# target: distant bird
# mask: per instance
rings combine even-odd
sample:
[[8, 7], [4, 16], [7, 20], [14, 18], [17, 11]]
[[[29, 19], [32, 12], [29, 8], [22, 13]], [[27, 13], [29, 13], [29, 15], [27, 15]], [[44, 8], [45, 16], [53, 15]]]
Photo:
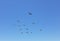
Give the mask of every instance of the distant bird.
[[23, 34], [23, 32], [20, 33]]
[[21, 20], [17, 20], [18, 24], [20, 21]]
[[42, 29], [39, 30], [42, 31]]
[[23, 26], [26, 26], [24, 23]]
[[31, 33], [32, 33], [32, 32], [31, 31]]
[[24, 29], [28, 30], [30, 29], [26, 28]]
[[35, 24], [35, 22], [32, 22], [32, 24]]
[[32, 13], [30, 12], [27, 13], [30, 15], [32, 15]]
[[28, 34], [30, 32], [25, 32]]

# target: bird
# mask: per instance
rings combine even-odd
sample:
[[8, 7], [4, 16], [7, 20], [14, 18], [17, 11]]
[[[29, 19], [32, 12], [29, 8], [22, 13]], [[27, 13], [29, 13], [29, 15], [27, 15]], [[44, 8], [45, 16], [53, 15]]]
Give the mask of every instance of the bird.
[[20, 21], [21, 20], [17, 20], [18, 24]]
[[26, 26], [24, 23], [23, 26]]
[[30, 32], [25, 32], [28, 34]]
[[23, 34], [23, 32], [20, 33]]
[[32, 24], [35, 24], [35, 22], [32, 22]]
[[31, 33], [32, 33], [32, 32], [31, 31]]
[[42, 29], [39, 30], [42, 31]]
[[30, 29], [26, 28], [24, 29], [28, 30]]
[[30, 15], [32, 15], [32, 13], [30, 12], [27, 13]]

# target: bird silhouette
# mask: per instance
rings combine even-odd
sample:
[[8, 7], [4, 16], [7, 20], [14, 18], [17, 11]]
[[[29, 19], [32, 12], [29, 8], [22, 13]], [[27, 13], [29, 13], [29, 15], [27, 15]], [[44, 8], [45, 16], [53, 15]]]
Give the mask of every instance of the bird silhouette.
[[27, 13], [30, 15], [32, 15], [32, 13], [30, 12]]
[[32, 35], [32, 32], [31, 33]]
[[42, 31], [42, 29], [39, 30]]

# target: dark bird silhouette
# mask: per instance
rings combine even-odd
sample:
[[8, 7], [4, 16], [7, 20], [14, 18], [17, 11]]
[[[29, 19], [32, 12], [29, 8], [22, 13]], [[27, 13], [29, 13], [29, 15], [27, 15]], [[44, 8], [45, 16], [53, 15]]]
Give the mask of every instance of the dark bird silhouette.
[[39, 30], [42, 31], [42, 29]]
[[32, 32], [31, 33], [32, 35]]
[[30, 15], [32, 15], [32, 13], [30, 12], [27, 13]]

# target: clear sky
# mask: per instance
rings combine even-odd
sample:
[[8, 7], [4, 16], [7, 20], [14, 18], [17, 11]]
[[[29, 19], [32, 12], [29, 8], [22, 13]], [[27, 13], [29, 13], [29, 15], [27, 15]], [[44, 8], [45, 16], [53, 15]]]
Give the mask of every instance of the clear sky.
[[[0, 0], [0, 41], [60, 41], [60, 0]], [[28, 32], [30, 33], [26, 33], [27, 31], [25, 28], [29, 28]], [[33, 15], [28, 15], [28, 12], [31, 12], [32, 14]], [[21, 20], [20, 21], [18, 24], [17, 20]], [[21, 28], [23, 28], [23, 29], [21, 32], [20, 29]], [[35, 24], [32, 24], [32, 22], [35, 22]], [[42, 29], [42, 31], [39, 30]], [[24, 33], [21, 33], [22, 31]], [[20, 27], [19, 26], [20, 24]], [[25, 25], [27, 26], [24, 26]]]

